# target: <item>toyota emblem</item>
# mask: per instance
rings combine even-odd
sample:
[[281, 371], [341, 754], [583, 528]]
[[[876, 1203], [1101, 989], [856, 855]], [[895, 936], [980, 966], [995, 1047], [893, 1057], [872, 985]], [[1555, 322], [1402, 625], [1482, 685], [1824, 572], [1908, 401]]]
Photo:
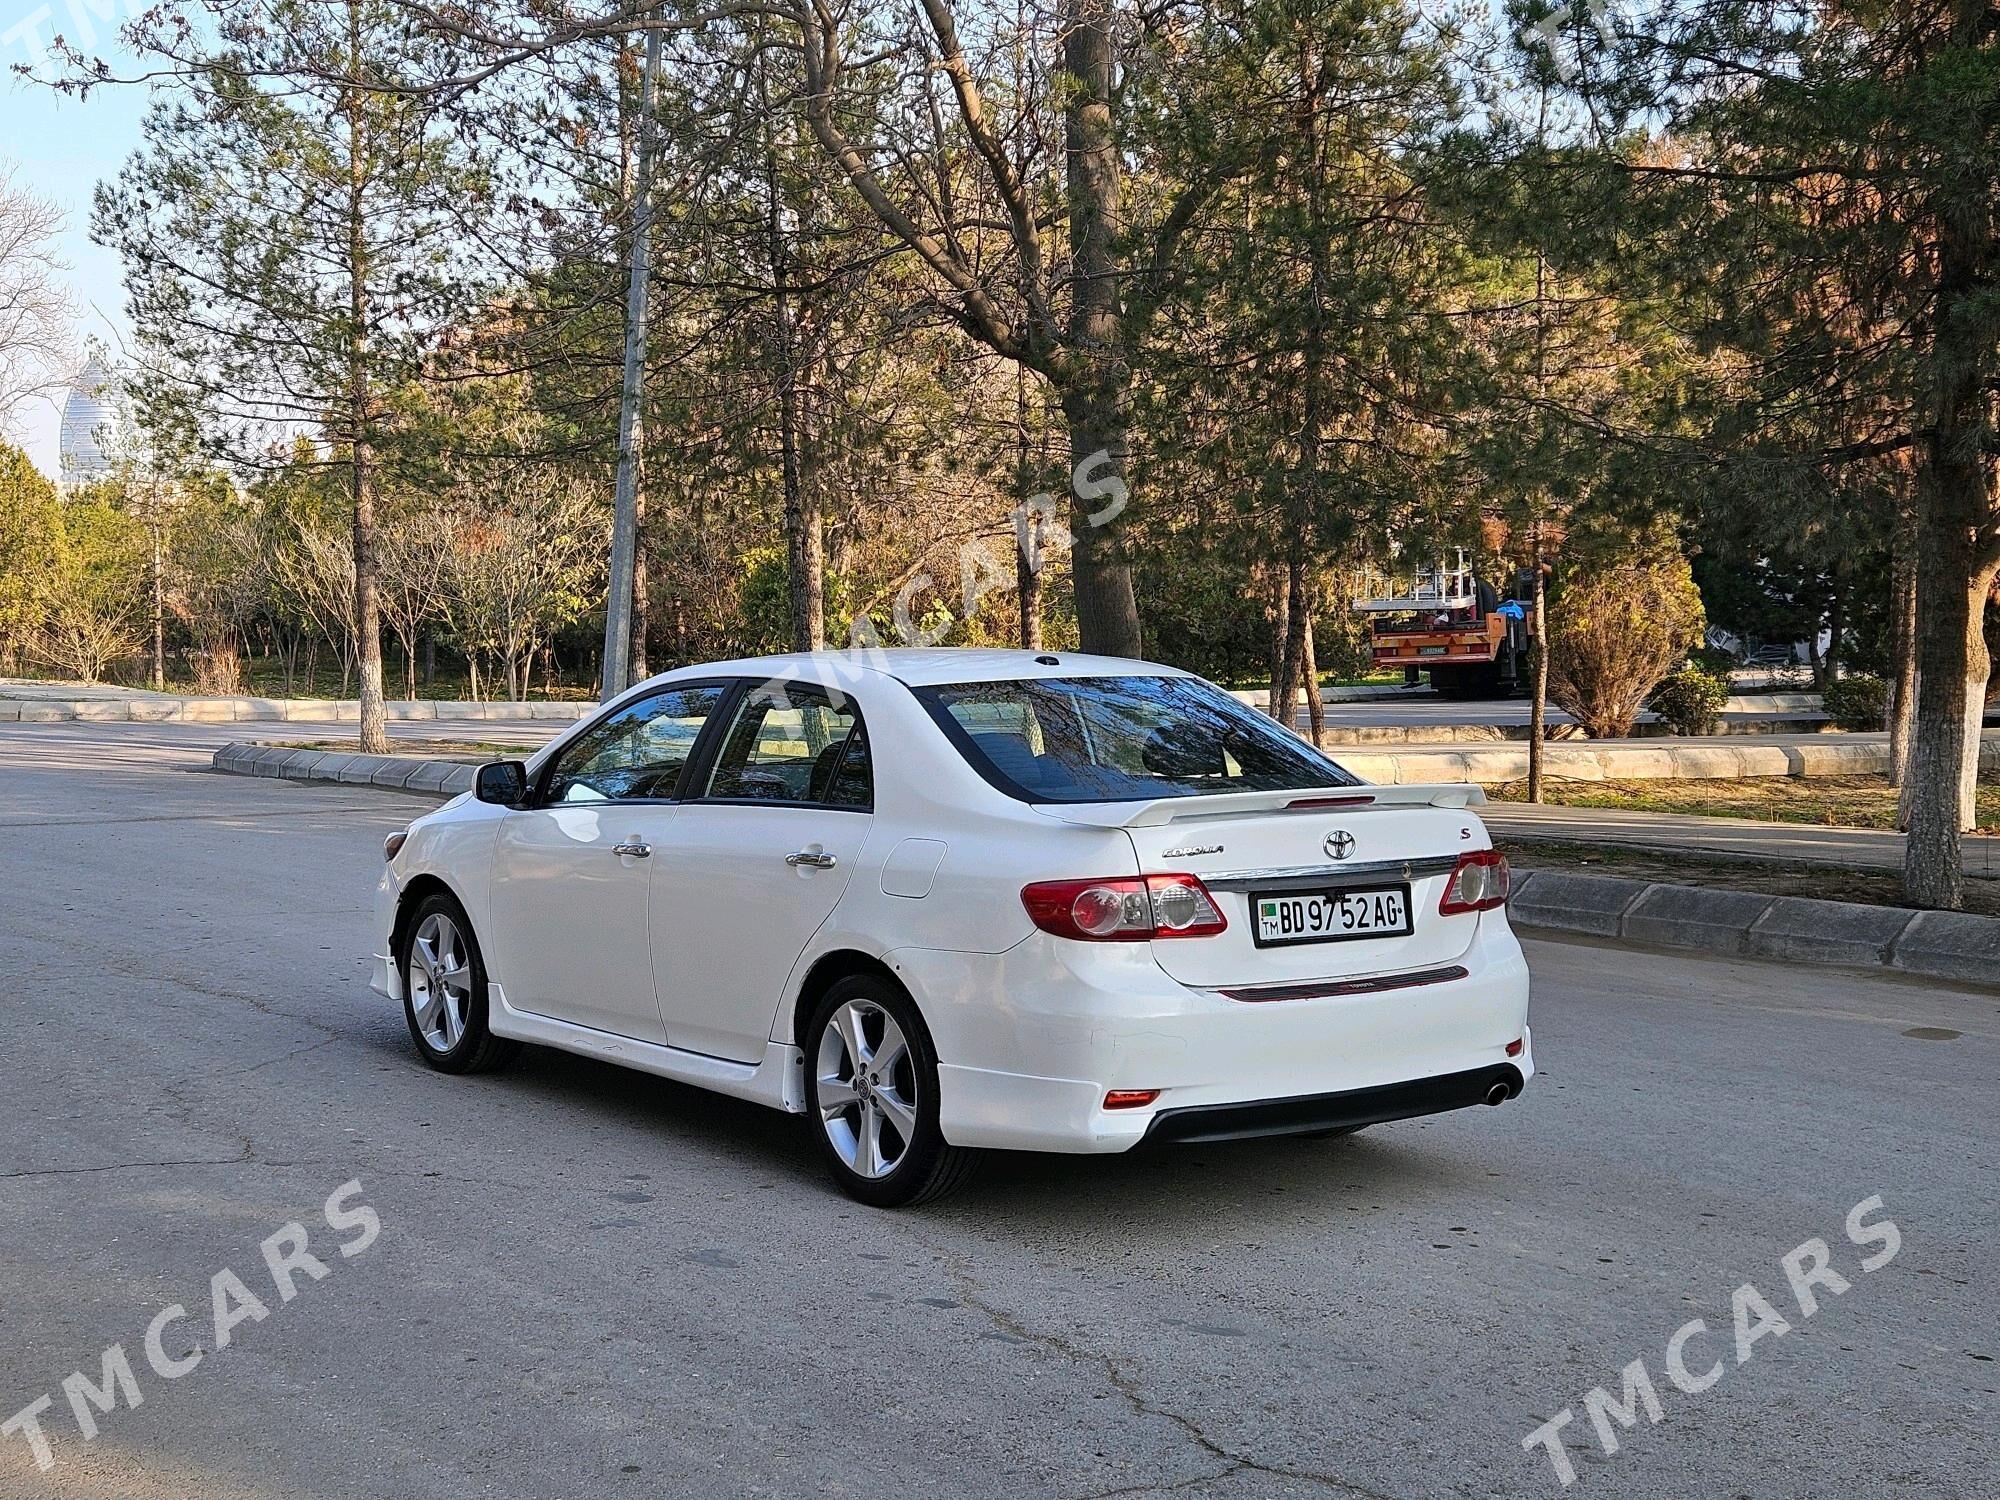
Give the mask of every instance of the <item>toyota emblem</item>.
[[1326, 855], [1335, 860], [1346, 860], [1353, 851], [1356, 841], [1352, 834], [1344, 830], [1338, 830], [1326, 836], [1323, 845]]

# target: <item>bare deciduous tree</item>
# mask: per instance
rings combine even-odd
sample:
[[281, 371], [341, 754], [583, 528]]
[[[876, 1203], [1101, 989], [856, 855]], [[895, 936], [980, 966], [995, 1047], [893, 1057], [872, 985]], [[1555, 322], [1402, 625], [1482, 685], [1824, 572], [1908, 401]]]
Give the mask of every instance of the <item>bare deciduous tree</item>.
[[8, 428], [27, 402], [56, 393], [73, 374], [72, 299], [62, 277], [67, 268], [54, 252], [53, 242], [64, 221], [55, 204], [13, 187], [11, 168], [0, 162], [0, 432]]
[[591, 604], [602, 577], [606, 539], [606, 517], [575, 478], [544, 468], [526, 471], [509, 485], [510, 502], [503, 510], [470, 510], [455, 519], [443, 568], [445, 606], [462, 650], [474, 662], [481, 654], [499, 659], [510, 700], [525, 697], [533, 659], [557, 629], [581, 616]]
[[427, 628], [446, 619], [444, 593], [455, 525], [453, 517], [440, 509], [434, 508], [397, 513], [382, 524], [377, 538], [380, 573], [380, 610], [404, 653], [406, 696], [414, 700], [417, 695], [416, 649]]

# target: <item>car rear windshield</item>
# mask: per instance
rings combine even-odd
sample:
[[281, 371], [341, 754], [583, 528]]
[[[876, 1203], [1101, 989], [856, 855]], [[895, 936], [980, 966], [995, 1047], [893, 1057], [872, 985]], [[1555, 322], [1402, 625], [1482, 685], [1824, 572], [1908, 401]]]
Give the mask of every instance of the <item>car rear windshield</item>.
[[1300, 790], [1357, 784], [1357, 778], [1267, 718], [1198, 678], [1135, 676], [988, 682], [920, 687], [912, 689], [972, 764], [989, 782], [1023, 801], [1057, 803], [1118, 802], [1243, 791]]

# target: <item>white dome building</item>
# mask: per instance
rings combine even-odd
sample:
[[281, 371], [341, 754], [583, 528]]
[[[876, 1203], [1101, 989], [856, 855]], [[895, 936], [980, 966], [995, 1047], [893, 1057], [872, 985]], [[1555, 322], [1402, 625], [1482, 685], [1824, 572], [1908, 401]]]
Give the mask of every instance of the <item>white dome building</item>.
[[117, 410], [115, 406], [116, 375], [94, 351], [68, 394], [64, 407], [59, 439], [60, 482], [65, 489], [75, 490], [105, 477], [109, 473], [116, 444]]

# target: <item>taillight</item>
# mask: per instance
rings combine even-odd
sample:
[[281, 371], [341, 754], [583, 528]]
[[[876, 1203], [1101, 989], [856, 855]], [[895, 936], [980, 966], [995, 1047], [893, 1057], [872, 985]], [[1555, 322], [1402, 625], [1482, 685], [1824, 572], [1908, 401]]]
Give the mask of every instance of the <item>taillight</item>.
[[1159, 874], [1142, 877], [1039, 882], [1022, 889], [1023, 905], [1038, 928], [1058, 936], [1087, 941], [1145, 941], [1150, 939], [1211, 936], [1226, 931], [1227, 923], [1210, 893], [1196, 876], [1185, 874]]
[[1505, 856], [1497, 850], [1488, 849], [1467, 853], [1460, 857], [1447, 882], [1438, 909], [1441, 915], [1452, 915], [1489, 910], [1503, 906], [1507, 901], [1510, 883], [1509, 867]]

